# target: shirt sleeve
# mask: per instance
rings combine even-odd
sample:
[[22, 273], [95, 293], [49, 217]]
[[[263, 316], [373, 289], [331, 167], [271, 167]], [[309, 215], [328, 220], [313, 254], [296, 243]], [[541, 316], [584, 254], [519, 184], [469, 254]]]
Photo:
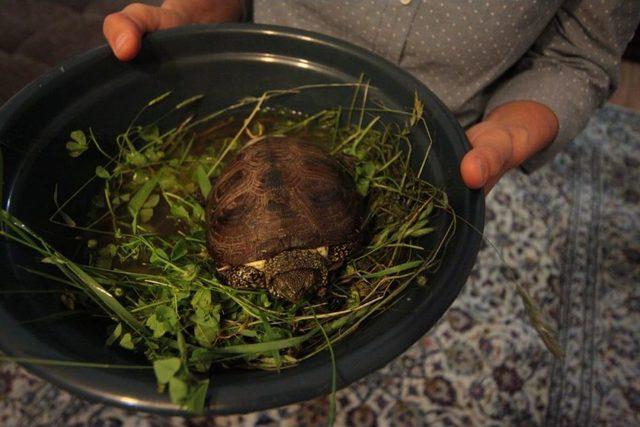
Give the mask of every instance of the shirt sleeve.
[[555, 155], [562, 147], [582, 130], [595, 110], [604, 103], [615, 90], [619, 81], [620, 60], [626, 46], [631, 39], [640, 19], [640, 0], [570, 0], [563, 3], [555, 16], [531, 48], [510, 70], [506, 79], [498, 84], [485, 109], [485, 116], [498, 106], [511, 101], [528, 100], [539, 102], [549, 107], [557, 116], [559, 123], [559, 132], [552, 144], [521, 165], [525, 172], [533, 171]]

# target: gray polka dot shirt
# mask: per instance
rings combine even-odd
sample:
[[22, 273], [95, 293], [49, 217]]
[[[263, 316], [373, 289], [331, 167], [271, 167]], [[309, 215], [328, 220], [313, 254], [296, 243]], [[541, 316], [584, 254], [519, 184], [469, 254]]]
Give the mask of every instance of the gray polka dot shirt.
[[550, 158], [568, 141], [577, 135], [586, 124], [592, 112], [611, 95], [617, 85], [621, 55], [640, 19], [640, 0], [339, 0], [329, 1], [307, 0], [254, 0], [254, 22], [284, 25], [318, 32], [341, 38], [374, 51], [410, 72], [423, 82], [446, 103], [464, 127], [468, 127], [500, 105], [513, 100], [532, 100], [545, 104], [555, 112], [560, 124], [559, 134], [553, 144], [523, 165], [526, 170], [533, 170]]

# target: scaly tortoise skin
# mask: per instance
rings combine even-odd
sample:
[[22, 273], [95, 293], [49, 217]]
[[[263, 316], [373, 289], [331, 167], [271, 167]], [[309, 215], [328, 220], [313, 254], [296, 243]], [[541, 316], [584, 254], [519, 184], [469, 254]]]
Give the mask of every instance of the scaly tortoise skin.
[[209, 195], [206, 210], [208, 248], [220, 273], [229, 285], [240, 287], [264, 287], [277, 296], [296, 303], [310, 292], [326, 285], [329, 271], [339, 267], [359, 248], [363, 213], [363, 201], [356, 189], [354, 181], [345, 163], [334, 157], [312, 142], [288, 137], [270, 137], [245, 147], [225, 169], [217, 180]]

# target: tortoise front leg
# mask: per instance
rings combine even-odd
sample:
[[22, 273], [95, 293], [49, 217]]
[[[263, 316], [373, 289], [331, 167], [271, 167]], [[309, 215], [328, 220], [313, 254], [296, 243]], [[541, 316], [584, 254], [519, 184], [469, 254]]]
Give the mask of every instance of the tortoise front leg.
[[265, 276], [263, 272], [253, 267], [245, 265], [240, 265], [238, 266], [230, 266], [219, 269], [218, 271], [223, 278], [227, 285], [239, 288], [245, 288], [243, 289], [251, 288], [255, 289], [260, 288], [265, 288], [266, 283], [265, 280]]

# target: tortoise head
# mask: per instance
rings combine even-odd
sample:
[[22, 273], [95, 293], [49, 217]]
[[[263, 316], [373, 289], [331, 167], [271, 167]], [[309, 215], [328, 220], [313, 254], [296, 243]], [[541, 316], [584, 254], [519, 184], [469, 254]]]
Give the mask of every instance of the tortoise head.
[[317, 289], [326, 285], [328, 272], [328, 260], [315, 250], [309, 249], [298, 250], [300, 249], [283, 252], [266, 261], [264, 270], [266, 285], [271, 292], [294, 303], [298, 302], [307, 294]]

